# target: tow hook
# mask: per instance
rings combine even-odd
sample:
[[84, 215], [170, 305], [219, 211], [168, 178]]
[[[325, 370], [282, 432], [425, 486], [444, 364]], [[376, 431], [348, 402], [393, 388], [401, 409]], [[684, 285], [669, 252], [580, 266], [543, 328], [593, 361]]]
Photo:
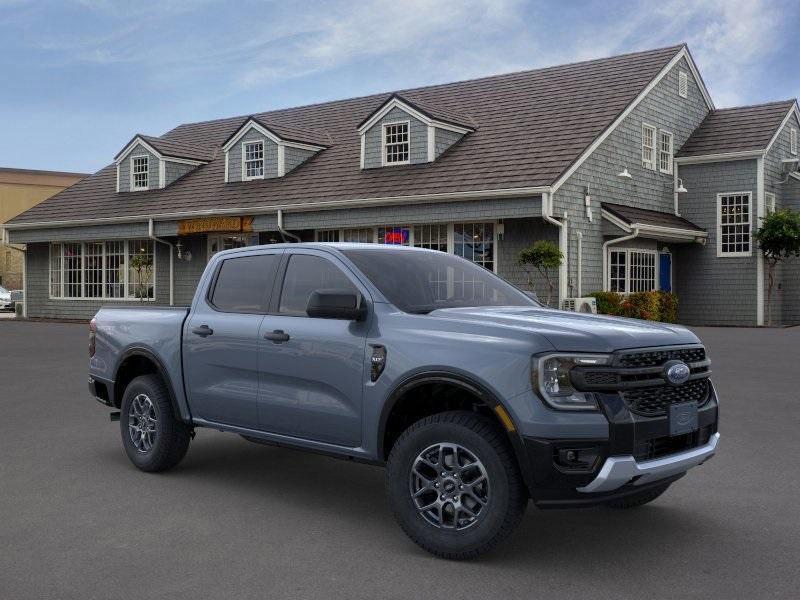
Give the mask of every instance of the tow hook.
[[110, 421], [112, 422], [116, 422], [120, 421], [120, 414], [122, 414], [118, 411], [115, 411], [110, 413]]

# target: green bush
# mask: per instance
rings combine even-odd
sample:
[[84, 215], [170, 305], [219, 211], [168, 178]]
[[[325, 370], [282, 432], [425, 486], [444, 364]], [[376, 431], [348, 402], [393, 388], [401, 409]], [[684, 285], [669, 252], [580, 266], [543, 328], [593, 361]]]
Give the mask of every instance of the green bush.
[[598, 313], [640, 319], [673, 323], [677, 322], [677, 309], [678, 299], [674, 293], [657, 291], [630, 293], [628, 296], [614, 292], [599, 291], [589, 295], [596, 298]]

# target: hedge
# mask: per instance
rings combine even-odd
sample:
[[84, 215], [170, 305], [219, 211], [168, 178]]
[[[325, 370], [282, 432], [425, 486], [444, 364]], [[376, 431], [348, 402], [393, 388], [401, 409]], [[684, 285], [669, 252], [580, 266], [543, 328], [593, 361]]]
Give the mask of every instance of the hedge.
[[638, 292], [625, 295], [614, 292], [599, 291], [589, 295], [596, 298], [598, 313], [655, 321], [674, 323], [677, 322], [677, 311], [678, 299], [674, 293], [660, 291]]

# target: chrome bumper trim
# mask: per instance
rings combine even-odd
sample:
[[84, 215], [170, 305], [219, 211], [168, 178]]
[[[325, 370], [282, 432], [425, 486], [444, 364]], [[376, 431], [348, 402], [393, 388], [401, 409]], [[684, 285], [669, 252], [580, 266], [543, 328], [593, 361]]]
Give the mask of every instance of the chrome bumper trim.
[[617, 456], [607, 458], [596, 478], [585, 486], [577, 488], [577, 491], [587, 493], [609, 492], [619, 488], [636, 478], [632, 485], [639, 485], [681, 473], [701, 464], [710, 458], [715, 454], [720, 437], [720, 433], [715, 433], [705, 445], [687, 451], [674, 454], [661, 458], [641, 462], [637, 462], [633, 456]]

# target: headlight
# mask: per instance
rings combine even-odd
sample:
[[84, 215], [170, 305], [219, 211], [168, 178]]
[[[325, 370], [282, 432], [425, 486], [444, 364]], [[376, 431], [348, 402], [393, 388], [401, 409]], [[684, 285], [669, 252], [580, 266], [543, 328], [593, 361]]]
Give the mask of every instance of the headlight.
[[577, 391], [572, 385], [570, 371], [577, 366], [593, 366], [610, 364], [611, 359], [610, 355], [566, 354], [552, 354], [533, 358], [532, 375], [534, 387], [545, 402], [553, 408], [561, 410], [596, 410], [598, 407], [593, 393]]

